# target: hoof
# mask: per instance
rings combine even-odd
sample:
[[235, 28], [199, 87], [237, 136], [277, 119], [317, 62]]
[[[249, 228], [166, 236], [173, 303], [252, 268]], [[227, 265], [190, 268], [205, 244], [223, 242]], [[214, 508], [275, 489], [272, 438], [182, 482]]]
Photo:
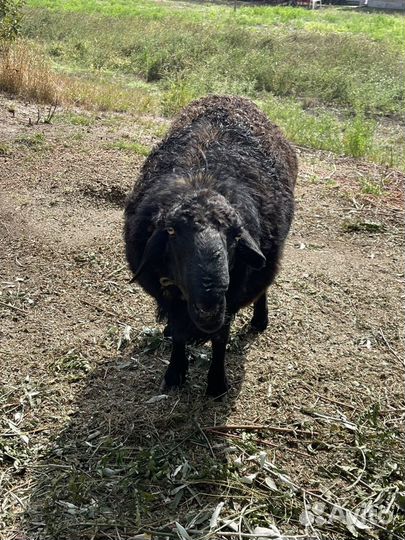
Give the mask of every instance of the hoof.
[[263, 332], [267, 328], [268, 324], [268, 317], [266, 316], [265, 318], [261, 317], [262, 318], [257, 318], [253, 317], [250, 324], [251, 324], [251, 328], [255, 331], [259, 332]]
[[222, 399], [227, 393], [230, 388], [230, 386], [226, 379], [222, 381], [209, 382], [206, 391], [206, 395], [213, 398], [217, 401], [221, 401]]
[[186, 378], [186, 372], [181, 372], [177, 370], [173, 369], [169, 367], [166, 372], [163, 380], [161, 386], [161, 390], [165, 390], [167, 391], [175, 389], [180, 387], [184, 385]]

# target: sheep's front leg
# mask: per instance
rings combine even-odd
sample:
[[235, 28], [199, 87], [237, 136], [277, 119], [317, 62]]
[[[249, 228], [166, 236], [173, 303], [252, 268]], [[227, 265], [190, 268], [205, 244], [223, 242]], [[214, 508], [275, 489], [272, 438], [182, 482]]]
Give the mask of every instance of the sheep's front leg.
[[266, 290], [256, 301], [254, 304], [254, 310], [253, 317], [251, 321], [251, 326], [256, 330], [260, 332], [264, 331], [268, 325], [268, 314], [267, 299]]
[[169, 365], [165, 374], [163, 384], [164, 389], [169, 390], [173, 388], [180, 387], [185, 381], [188, 368], [188, 360], [186, 356], [185, 343], [184, 341], [179, 341], [173, 340], [172, 351]]
[[229, 337], [230, 326], [227, 323], [223, 328], [220, 334], [212, 339], [212, 358], [208, 376], [207, 395], [211, 396], [217, 399], [224, 395], [228, 391], [229, 387], [226, 375], [225, 364], [225, 357], [226, 347]]

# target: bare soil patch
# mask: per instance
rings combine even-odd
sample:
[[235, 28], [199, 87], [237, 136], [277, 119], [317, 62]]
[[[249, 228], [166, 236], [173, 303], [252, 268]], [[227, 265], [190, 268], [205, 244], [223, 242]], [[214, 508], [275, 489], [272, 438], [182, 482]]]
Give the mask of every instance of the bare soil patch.
[[265, 333], [252, 337], [248, 332], [249, 309], [241, 313], [234, 325], [228, 359], [232, 389], [223, 404], [204, 399], [207, 353], [204, 347], [192, 349], [193, 363], [188, 384], [183, 391], [154, 402], [168, 357], [168, 347], [155, 320], [153, 302], [135, 285], [130, 285], [122, 245], [123, 201], [137, 175], [143, 156], [116, 148], [116, 142], [128, 136], [150, 147], [166, 120], [115, 114], [92, 115], [88, 125], [73, 123], [66, 110], [58, 113], [53, 124], [29, 125], [28, 118], [36, 119], [36, 107], [0, 97], [0, 215], [1, 425], [0, 438], [0, 538], [15, 539], [131, 538], [146, 531], [167, 531], [157, 538], [177, 537], [174, 521], [188, 527], [192, 538], [201, 538], [219, 501], [224, 503], [220, 516], [240, 525], [245, 532], [275, 524], [283, 534], [338, 540], [352, 535], [345, 519], [303, 526], [302, 512], [324, 503], [323, 518], [337, 508], [356, 512], [364, 501], [390, 511], [388, 523], [381, 520], [367, 530], [352, 524], [353, 531], [366, 538], [403, 538], [403, 451], [401, 440], [404, 412], [401, 334], [403, 330], [403, 174], [365, 162], [299, 148], [300, 168], [295, 223], [287, 244], [282, 270], [269, 295], [270, 325]]

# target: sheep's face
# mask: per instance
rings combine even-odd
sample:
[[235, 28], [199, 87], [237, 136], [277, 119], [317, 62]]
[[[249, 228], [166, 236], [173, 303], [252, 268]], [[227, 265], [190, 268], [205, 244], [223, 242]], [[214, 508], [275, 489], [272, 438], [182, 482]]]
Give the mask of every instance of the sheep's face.
[[226, 296], [229, 286], [231, 269], [237, 257], [241, 257], [249, 266], [258, 269], [264, 265], [265, 258], [251, 236], [243, 228], [235, 211], [220, 194], [208, 195], [204, 192], [199, 192], [180, 201], [158, 220], [158, 226], [148, 242], [137, 274], [143, 271], [143, 267], [152, 259], [155, 268], [162, 273], [160, 281], [162, 286], [175, 285], [181, 292], [187, 304], [190, 317], [197, 328], [206, 333], [216, 333], [224, 324], [226, 313]]
[[203, 332], [211, 333], [220, 329], [224, 323], [226, 307], [226, 295], [229, 285], [229, 268], [226, 236], [220, 231], [211, 226], [197, 229], [190, 224], [177, 224], [176, 228], [172, 226], [168, 227], [167, 257], [169, 274], [175, 285], [181, 290], [184, 297], [187, 302], [189, 314], [195, 325]]

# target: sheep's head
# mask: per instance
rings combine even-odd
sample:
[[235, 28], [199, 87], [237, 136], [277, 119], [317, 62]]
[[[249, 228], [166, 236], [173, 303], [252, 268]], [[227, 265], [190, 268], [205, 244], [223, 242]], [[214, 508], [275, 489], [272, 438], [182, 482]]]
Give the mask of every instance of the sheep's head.
[[178, 287], [186, 300], [190, 317], [196, 326], [203, 332], [210, 333], [218, 331], [224, 323], [226, 308], [226, 295], [229, 285], [231, 269], [237, 257], [241, 257], [251, 268], [260, 269], [265, 263], [265, 257], [249, 233], [244, 229], [236, 212], [220, 194], [202, 190], [178, 200], [168, 211], [163, 213], [157, 221], [156, 228], [146, 246], [143, 258], [137, 273], [143, 272], [144, 267], [153, 257], [155, 267], [159, 268], [159, 258], [162, 263], [162, 272], [161, 283], [163, 287], [172, 284]]

